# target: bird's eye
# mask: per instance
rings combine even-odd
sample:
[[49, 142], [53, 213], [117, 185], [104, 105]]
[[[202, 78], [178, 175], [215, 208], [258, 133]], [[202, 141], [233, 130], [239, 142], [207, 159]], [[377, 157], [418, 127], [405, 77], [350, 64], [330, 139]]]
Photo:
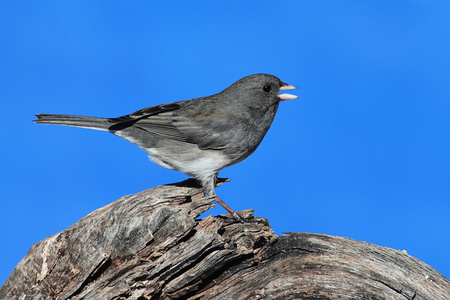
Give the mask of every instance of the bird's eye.
[[263, 88], [264, 92], [270, 92], [271, 90], [271, 86], [269, 85], [265, 85]]

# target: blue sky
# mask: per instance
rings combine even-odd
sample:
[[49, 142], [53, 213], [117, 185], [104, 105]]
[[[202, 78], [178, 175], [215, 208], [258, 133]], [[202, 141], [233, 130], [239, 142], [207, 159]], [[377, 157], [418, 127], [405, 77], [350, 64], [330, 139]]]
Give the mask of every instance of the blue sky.
[[[300, 89], [294, 92], [301, 99], [282, 103], [271, 129], [257, 151], [245, 161], [222, 171], [219, 175], [233, 179], [215, 191], [235, 210], [254, 208], [257, 216], [266, 217], [277, 234], [292, 231], [320, 233], [348, 237], [408, 252], [450, 278], [450, 217], [450, 2], [444, 1], [199, 1], [179, 3], [142, 1], [113, 2], [107, 1], [3, 1], [0, 5], [0, 105], [3, 123], [0, 164], [0, 186], [2, 208], [0, 212], [0, 239], [4, 245], [0, 251], [0, 285], [33, 244], [68, 227], [87, 214], [125, 195], [136, 193], [158, 185], [184, 180], [187, 176], [152, 164], [138, 147], [108, 133], [75, 128], [38, 125], [31, 122], [36, 113], [61, 113], [108, 117], [117, 117], [148, 106], [214, 94], [246, 75], [263, 72], [272, 74]], [[221, 214], [225, 211], [217, 206], [208, 213]]]

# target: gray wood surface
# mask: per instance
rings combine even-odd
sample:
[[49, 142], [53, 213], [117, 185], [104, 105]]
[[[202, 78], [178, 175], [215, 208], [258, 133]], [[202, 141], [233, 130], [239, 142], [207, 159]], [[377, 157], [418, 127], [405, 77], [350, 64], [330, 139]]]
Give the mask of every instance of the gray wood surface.
[[242, 224], [227, 216], [209, 217], [197, 220], [198, 215], [213, 206], [191, 180], [180, 183], [156, 187], [131, 196], [126, 196], [88, 215], [69, 228], [32, 246], [29, 252], [16, 267], [0, 290], [0, 299], [416, 299], [450, 299], [450, 281], [431, 267], [411, 256], [400, 251], [342, 237], [305, 233], [290, 233], [283, 236], [275, 236], [266, 219], [251, 216], [252, 210], [239, 213], [248, 220]]

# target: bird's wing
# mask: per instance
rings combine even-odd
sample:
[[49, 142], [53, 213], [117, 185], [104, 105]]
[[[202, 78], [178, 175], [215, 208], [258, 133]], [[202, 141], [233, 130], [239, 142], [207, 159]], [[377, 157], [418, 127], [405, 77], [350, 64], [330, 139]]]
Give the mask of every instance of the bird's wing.
[[137, 111], [132, 114], [108, 120], [113, 124], [109, 129], [113, 131], [124, 129], [130, 126], [133, 126], [162, 137], [178, 141], [197, 144], [200, 149], [212, 149], [216, 150], [225, 148], [232, 137], [232, 133], [230, 129], [234, 125], [232, 121], [221, 118], [220, 115], [214, 114], [214, 118], [211, 117], [212, 113], [204, 110], [192, 109], [192, 107], [202, 107], [197, 105], [190, 106], [187, 101], [183, 101], [150, 107]]
[[187, 142], [193, 143], [197, 144], [199, 148], [204, 150], [208, 149], [217, 150], [226, 148], [226, 147], [233, 138], [233, 132], [232, 128], [234, 128], [236, 123], [232, 120], [223, 118], [222, 115], [214, 114], [213, 119], [211, 115], [203, 113], [193, 117], [189, 116], [174, 116], [173, 123], [179, 131], [187, 137]]

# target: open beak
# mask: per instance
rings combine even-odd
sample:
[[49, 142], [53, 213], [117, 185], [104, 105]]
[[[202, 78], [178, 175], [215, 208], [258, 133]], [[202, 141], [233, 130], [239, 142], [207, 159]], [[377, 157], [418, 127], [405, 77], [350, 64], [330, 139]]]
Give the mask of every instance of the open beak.
[[[298, 99], [299, 97], [297, 96], [285, 93], [278, 95], [279, 99], [282, 100], [289, 100]], [[298, 89], [298, 88], [294, 86], [289, 84], [283, 83], [283, 84], [280, 88], [280, 90], [285, 90]]]

